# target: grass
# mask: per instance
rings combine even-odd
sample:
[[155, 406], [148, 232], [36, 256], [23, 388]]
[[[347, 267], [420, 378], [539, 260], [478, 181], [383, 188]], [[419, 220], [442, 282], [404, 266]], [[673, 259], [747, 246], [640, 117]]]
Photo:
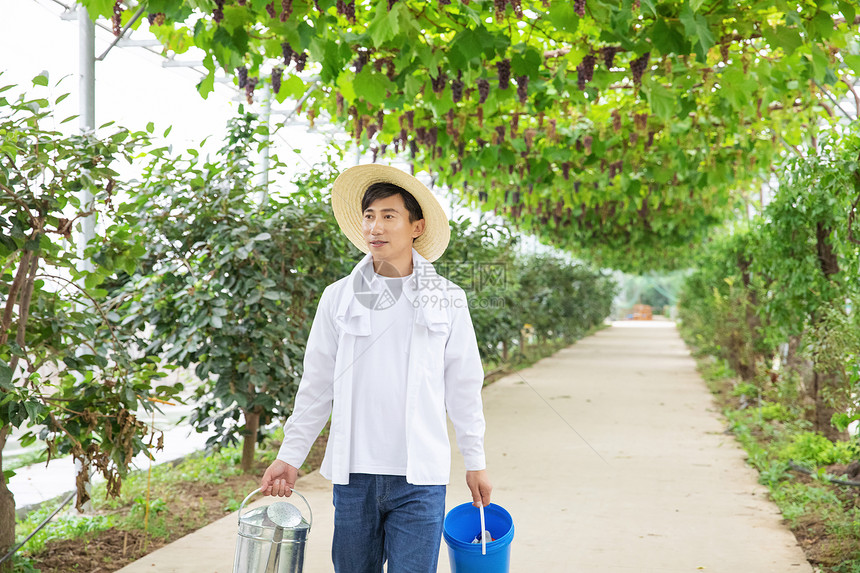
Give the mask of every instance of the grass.
[[[725, 362], [694, 350], [699, 372], [721, 406], [729, 428], [747, 452], [747, 462], [759, 471], [759, 482], [769, 488], [771, 498], [781, 511], [786, 523], [794, 533], [817, 573], [860, 573], [860, 500], [858, 488], [833, 484], [828, 481], [828, 466], [848, 463], [859, 458], [860, 453], [855, 443], [843, 442], [834, 443], [811, 431], [811, 423], [801, 418], [800, 413], [778, 401], [768, 401], [754, 384], [740, 382]], [[789, 460], [812, 469], [812, 475], [791, 471]]]
[[[88, 515], [78, 516], [67, 509], [60, 513], [48, 526], [43, 528], [28, 541], [25, 548], [27, 554], [35, 554], [42, 550], [49, 541], [57, 539], [75, 539], [92, 532], [102, 531], [114, 526], [116, 521], [111, 515]], [[20, 543], [42, 523], [60, 505], [62, 500], [58, 498], [44, 504], [16, 523], [16, 543]]]
[[29, 465], [45, 462], [47, 458], [47, 452], [42, 449], [37, 450], [27, 450], [18, 455], [8, 458], [4, 453], [3, 466], [5, 471], [13, 471]]

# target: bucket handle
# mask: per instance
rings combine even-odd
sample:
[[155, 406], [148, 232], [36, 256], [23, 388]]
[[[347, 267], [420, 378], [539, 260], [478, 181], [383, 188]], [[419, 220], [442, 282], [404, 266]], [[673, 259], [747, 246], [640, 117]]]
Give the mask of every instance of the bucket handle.
[[[306, 505], [308, 509], [309, 515], [309, 529], [313, 528], [312, 527], [313, 519], [312, 509], [309, 503], [305, 497], [294, 489], [290, 488], [293, 493], [297, 495], [303, 500]], [[249, 499], [253, 496], [262, 491], [262, 489], [258, 488], [250, 493], [242, 502], [238, 511], [238, 521], [241, 522], [241, 513]]]

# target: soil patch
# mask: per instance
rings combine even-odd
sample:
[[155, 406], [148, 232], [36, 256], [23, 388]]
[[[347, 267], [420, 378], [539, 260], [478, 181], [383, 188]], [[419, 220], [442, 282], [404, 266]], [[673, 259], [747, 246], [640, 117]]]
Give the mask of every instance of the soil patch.
[[[120, 527], [88, 534], [81, 538], [49, 541], [41, 552], [31, 558], [33, 565], [45, 573], [62, 573], [76, 571], [107, 573], [115, 571], [157, 549], [222, 517], [235, 509], [232, 505], [236, 492], [250, 492], [258, 486], [259, 477], [265, 469], [265, 465], [258, 465], [251, 474], [227, 476], [223, 483], [216, 486], [186, 481], [173, 482], [169, 487], [169, 506], [150, 514], [150, 527], [148, 535], [139, 529], [127, 529]], [[113, 512], [124, 516], [130, 511], [127, 507]]]

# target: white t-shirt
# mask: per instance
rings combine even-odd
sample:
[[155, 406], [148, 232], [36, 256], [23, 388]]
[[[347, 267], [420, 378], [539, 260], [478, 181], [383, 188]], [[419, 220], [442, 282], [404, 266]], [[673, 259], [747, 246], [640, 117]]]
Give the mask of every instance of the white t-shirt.
[[375, 273], [370, 286], [371, 292], [378, 294], [370, 313], [371, 335], [357, 338], [355, 350], [355, 379], [353, 388], [350, 472], [389, 475], [406, 475], [407, 459], [405, 410], [409, 353], [415, 310], [404, 291], [405, 283], [413, 276], [397, 277], [385, 277]]

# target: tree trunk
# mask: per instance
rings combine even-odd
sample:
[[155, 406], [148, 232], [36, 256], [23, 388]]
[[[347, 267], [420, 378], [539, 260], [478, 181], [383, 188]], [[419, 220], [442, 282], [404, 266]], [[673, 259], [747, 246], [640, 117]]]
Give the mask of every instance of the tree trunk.
[[761, 344], [759, 330], [761, 323], [756, 311], [758, 303], [757, 294], [752, 286], [752, 276], [749, 270], [752, 262], [749, 258], [739, 254], [737, 264], [741, 273], [743, 289], [743, 307], [744, 313], [742, 317], [738, 317], [738, 322], [743, 325], [738, 328], [745, 328], [748, 339], [741, 338], [738, 360], [739, 364], [738, 373], [745, 382], [755, 380], [757, 363], [765, 358], [758, 351]]
[[[831, 421], [833, 414], [839, 411], [825, 398], [829, 395], [837, 395], [846, 381], [841, 373], [822, 369], [824, 365], [816, 364], [815, 379], [815, 429], [833, 441], [847, 438], [847, 432], [840, 432], [833, 426]], [[840, 270], [838, 256], [830, 240], [831, 228], [818, 221], [816, 229], [817, 254], [820, 268], [824, 276], [830, 281]], [[813, 316], [813, 323], [822, 320]], [[843, 303], [836, 301], [837, 307]], [[820, 372], [819, 368], [825, 371]]]
[[[5, 556], [15, 543], [15, 503], [13, 493], [7, 488], [5, 477], [0, 482], [0, 557]], [[0, 428], [0, 475], [2, 475], [3, 468], [2, 461], [2, 451], [5, 446], [6, 440], [12, 428], [8, 425]], [[0, 572], [6, 572], [11, 571], [11, 559], [0, 566]]]
[[815, 409], [814, 430], [819, 432], [832, 441], [847, 440], [848, 436], [847, 432], [840, 432], [833, 425], [831, 421], [834, 414], [839, 410], [823, 397], [830, 393], [828, 390], [836, 390], [842, 381], [842, 377], [837, 373], [828, 373], [824, 374], [815, 372], [814, 376], [816, 392], [815, 397]]
[[806, 418], [814, 423], [815, 398], [816, 394], [814, 377], [813, 373], [814, 369], [811, 361], [799, 353], [802, 342], [802, 335], [793, 335], [788, 338], [786, 357], [783, 368], [786, 372], [792, 372], [796, 374], [798, 379], [798, 392], [804, 412]]
[[259, 427], [260, 413], [258, 410], [251, 410], [243, 409], [243, 413], [245, 420], [245, 430], [244, 434], [241, 467], [244, 472], [251, 472], [255, 454], [255, 449]]
[[508, 342], [509, 341], [505, 340], [503, 341], [502, 342], [502, 358], [503, 362], [507, 363], [509, 359], [509, 355]]

